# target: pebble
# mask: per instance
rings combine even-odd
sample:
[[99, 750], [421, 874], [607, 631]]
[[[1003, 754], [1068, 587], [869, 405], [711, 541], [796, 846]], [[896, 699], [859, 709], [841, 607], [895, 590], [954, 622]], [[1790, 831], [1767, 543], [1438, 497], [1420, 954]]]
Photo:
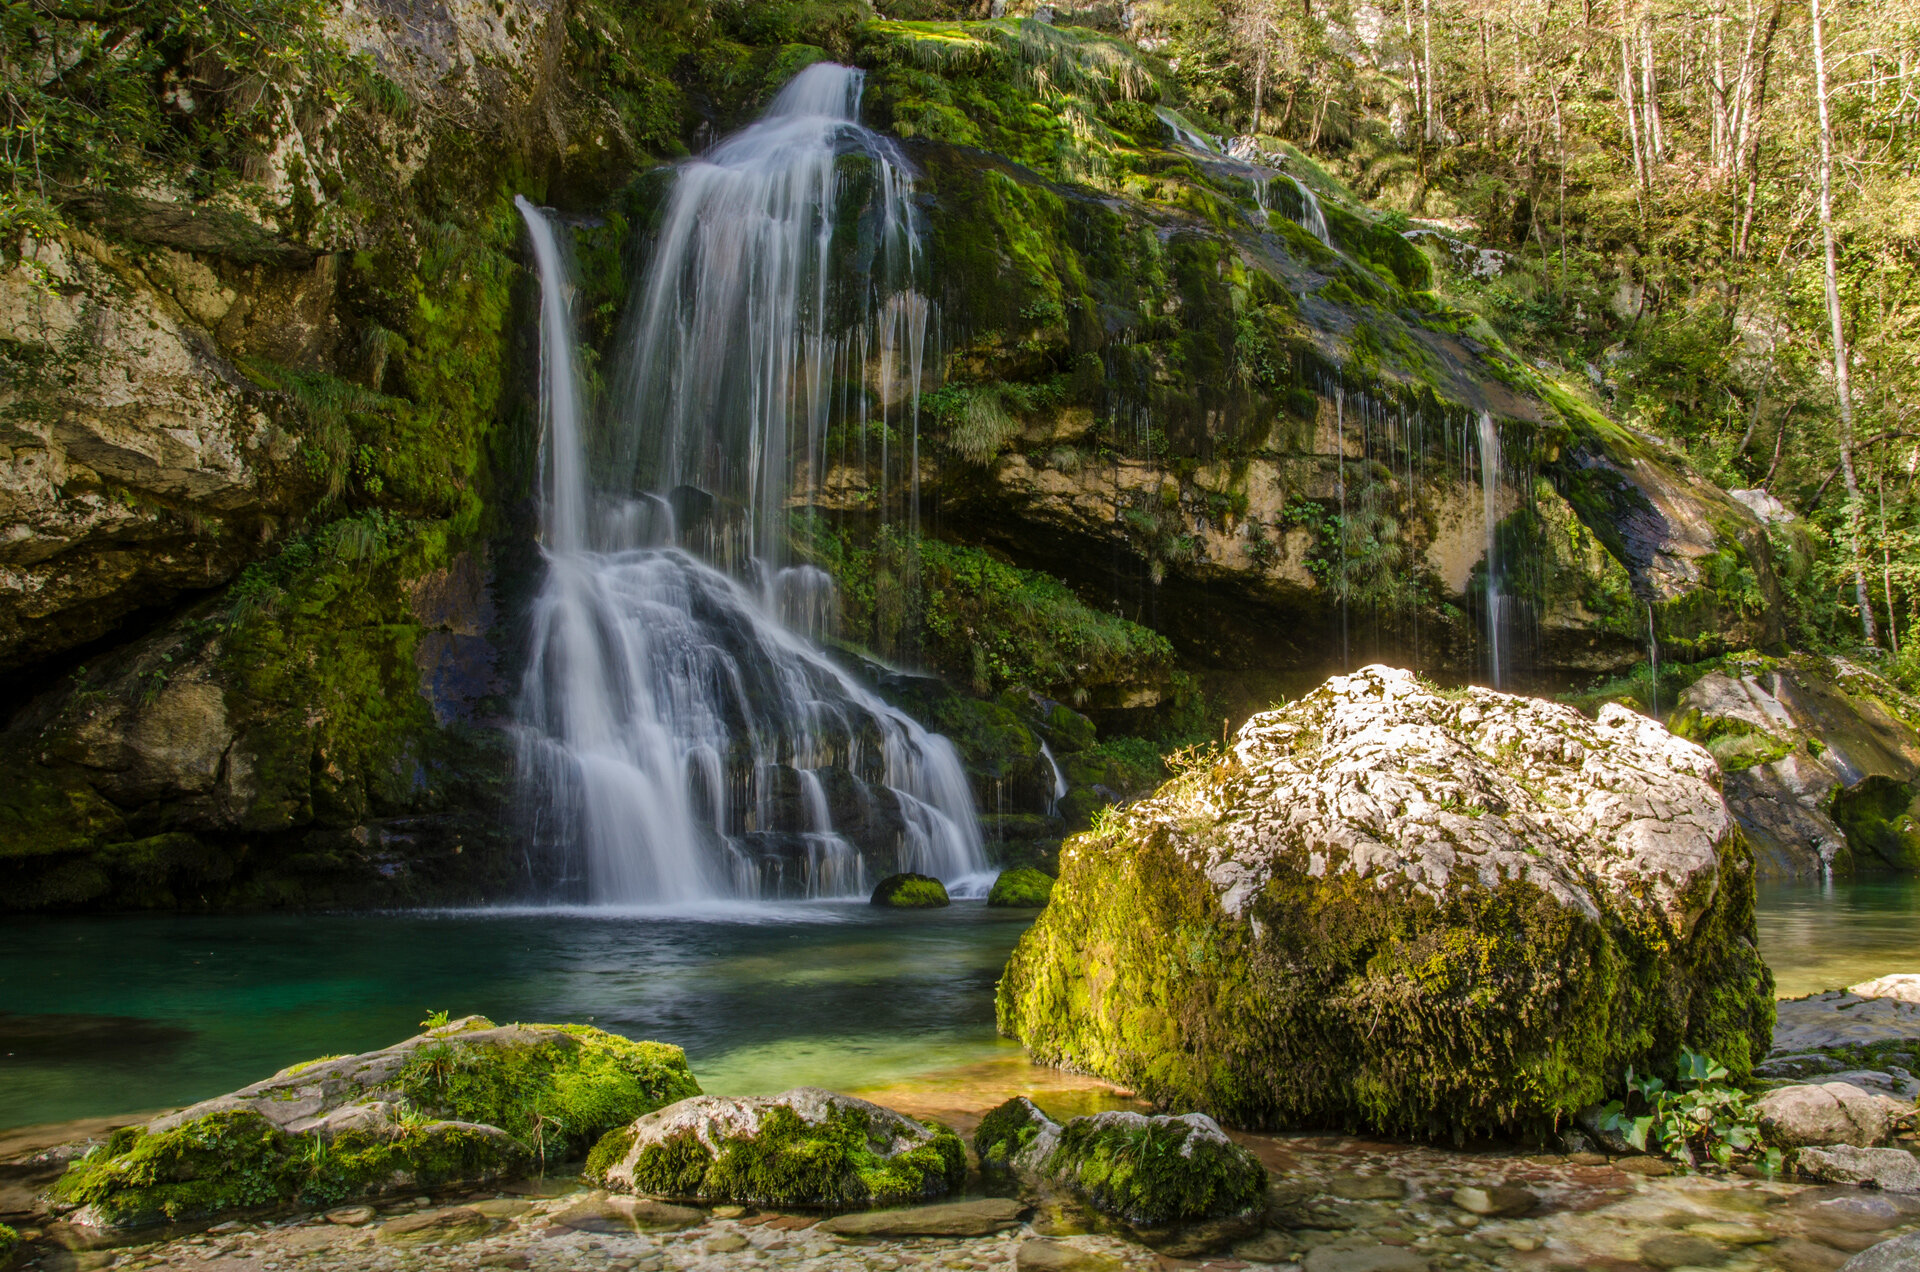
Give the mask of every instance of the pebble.
[[324, 1216], [327, 1223], [345, 1226], [360, 1226], [372, 1221], [376, 1213], [371, 1206], [357, 1205], [336, 1208], [326, 1212]]
[[746, 1214], [746, 1208], [738, 1205], [722, 1205], [711, 1208], [711, 1214], [713, 1218], [721, 1220], [732, 1220], [740, 1218]]

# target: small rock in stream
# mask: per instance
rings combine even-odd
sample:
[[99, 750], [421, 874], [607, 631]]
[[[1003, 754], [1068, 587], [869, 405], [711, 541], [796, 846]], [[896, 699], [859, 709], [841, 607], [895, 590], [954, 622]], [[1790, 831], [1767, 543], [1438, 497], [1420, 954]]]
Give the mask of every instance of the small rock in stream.
[[1016, 1256], [1017, 1272], [1119, 1272], [1123, 1265], [1120, 1261], [1108, 1255], [1086, 1251], [1062, 1243], [1037, 1239], [1022, 1242]]
[[1455, 1206], [1477, 1216], [1499, 1218], [1520, 1216], [1529, 1213], [1537, 1207], [1539, 1199], [1536, 1194], [1524, 1188], [1506, 1185], [1496, 1185], [1485, 1187], [1468, 1186], [1454, 1189], [1450, 1199]]

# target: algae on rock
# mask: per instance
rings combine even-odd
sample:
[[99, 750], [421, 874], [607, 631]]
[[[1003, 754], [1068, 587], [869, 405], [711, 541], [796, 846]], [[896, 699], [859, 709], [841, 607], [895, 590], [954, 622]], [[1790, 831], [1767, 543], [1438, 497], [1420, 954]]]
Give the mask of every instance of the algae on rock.
[[1230, 1140], [1213, 1120], [1200, 1113], [1170, 1116], [1111, 1111], [1055, 1123], [1026, 1097], [1016, 1097], [995, 1108], [982, 1121], [973, 1141], [984, 1171], [1010, 1171], [1033, 1181], [1067, 1187], [1095, 1207], [1139, 1225], [1153, 1226], [1219, 1218], [1243, 1213], [1265, 1200], [1267, 1171], [1251, 1152]]
[[845, 1209], [936, 1198], [958, 1190], [966, 1179], [965, 1150], [955, 1133], [938, 1123], [924, 1123], [866, 1101], [813, 1088], [797, 1088], [773, 1097], [731, 1099], [701, 1096], [661, 1109], [609, 1134], [591, 1155], [595, 1176], [612, 1189], [703, 1201]]
[[1719, 1056], [1739, 1082], [1766, 1051], [1772, 1023], [1772, 978], [1754, 949], [1753, 861], [1715, 786], [1719, 771], [1706, 751], [1617, 706], [1590, 722], [1571, 708], [1475, 688], [1442, 695], [1403, 671], [1371, 666], [1247, 722], [1231, 748], [1067, 844], [1050, 904], [1014, 951], [997, 991], [998, 1026], [1043, 1063], [1065, 1065], [1128, 1084], [1159, 1105], [1198, 1108], [1242, 1127], [1345, 1126], [1424, 1136], [1546, 1131], [1617, 1088], [1629, 1063], [1645, 1070], [1685, 1045]]
[[332, 1205], [349, 1198], [460, 1184], [474, 1186], [506, 1180], [576, 1155], [616, 1125], [699, 1091], [678, 1046], [633, 1041], [579, 1025], [496, 1025], [477, 1016], [436, 1027], [382, 1051], [311, 1061], [289, 1067], [270, 1079], [119, 1132], [72, 1165], [55, 1186], [55, 1197], [79, 1206], [72, 1223], [104, 1229], [132, 1228], [258, 1207]]

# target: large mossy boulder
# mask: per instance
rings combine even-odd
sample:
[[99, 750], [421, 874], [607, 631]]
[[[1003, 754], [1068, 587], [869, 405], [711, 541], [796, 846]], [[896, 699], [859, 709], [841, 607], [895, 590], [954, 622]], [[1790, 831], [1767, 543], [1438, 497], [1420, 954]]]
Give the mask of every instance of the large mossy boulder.
[[72, 1165], [53, 1189], [57, 1199], [80, 1206], [71, 1219], [77, 1226], [113, 1229], [206, 1218], [226, 1211], [278, 1206], [324, 1207], [355, 1197], [496, 1183], [581, 1154], [606, 1132], [650, 1111], [699, 1092], [680, 1047], [630, 1040], [580, 1025], [495, 1025], [479, 1016], [435, 1028], [384, 1050], [297, 1064], [264, 1081], [120, 1132]]
[[1335, 678], [1292, 705], [1252, 717], [1227, 751], [1067, 844], [1050, 904], [1014, 951], [997, 991], [998, 1026], [1041, 1060], [1124, 1082], [1161, 1106], [1197, 1108], [1244, 1127], [1351, 1126], [1425, 1137], [1546, 1130], [1618, 1088], [1627, 1065], [1655, 1069], [1684, 1044], [1720, 1058], [1739, 1082], [1765, 1053], [1773, 1021], [1772, 978], [1755, 951], [1752, 858], [1716, 787], [1718, 770], [1705, 750], [1616, 705], [1591, 721], [1569, 707], [1477, 688], [1441, 693], [1404, 671], [1375, 666]]
[[983, 1171], [1010, 1172], [1033, 1184], [1064, 1186], [1096, 1208], [1144, 1226], [1222, 1218], [1244, 1212], [1264, 1200], [1267, 1171], [1251, 1152], [1230, 1140], [1213, 1120], [1201, 1114], [1147, 1116], [1135, 1112], [1111, 1111], [1055, 1123], [1027, 1098], [1015, 1097], [985, 1116], [974, 1138]]
[[589, 1155], [588, 1173], [611, 1189], [689, 1200], [842, 1210], [938, 1198], [960, 1189], [966, 1177], [965, 1149], [956, 1134], [938, 1123], [924, 1123], [869, 1102], [805, 1086], [770, 1097], [738, 1098], [696, 1097], [653, 1112], [608, 1135]]

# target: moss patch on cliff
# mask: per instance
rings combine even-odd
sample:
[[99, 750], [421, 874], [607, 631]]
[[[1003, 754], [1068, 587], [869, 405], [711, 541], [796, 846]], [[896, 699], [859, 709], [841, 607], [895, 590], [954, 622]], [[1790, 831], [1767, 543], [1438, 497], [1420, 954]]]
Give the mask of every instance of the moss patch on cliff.
[[1041, 572], [1018, 568], [981, 549], [887, 529], [862, 544], [854, 534], [816, 522], [806, 526], [802, 548], [834, 575], [841, 603], [841, 632], [884, 656], [914, 655], [984, 695], [1020, 686], [1065, 699], [1094, 684], [1153, 682], [1171, 670], [1174, 652], [1165, 639], [1146, 627], [1088, 606], [1058, 580]]

